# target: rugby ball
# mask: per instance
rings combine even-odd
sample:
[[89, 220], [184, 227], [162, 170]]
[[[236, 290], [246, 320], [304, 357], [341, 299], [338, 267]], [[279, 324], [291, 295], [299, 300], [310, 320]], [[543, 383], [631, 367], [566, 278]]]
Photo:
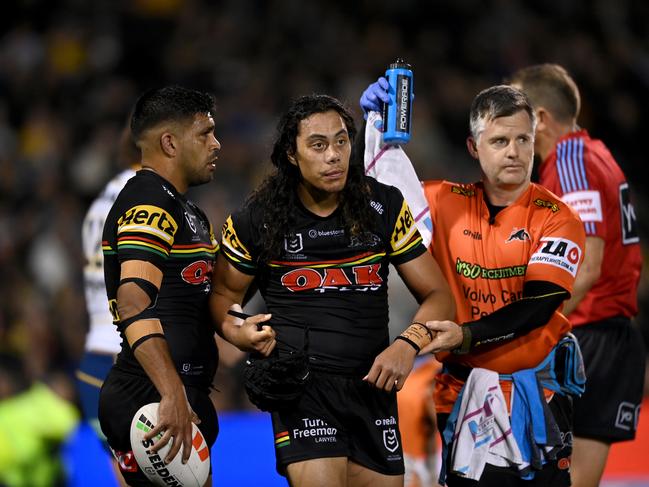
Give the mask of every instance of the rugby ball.
[[164, 459], [171, 448], [173, 439], [157, 452], [152, 452], [150, 448], [163, 435], [160, 434], [150, 440], [145, 440], [144, 436], [157, 425], [159, 402], [145, 404], [137, 411], [132, 420], [130, 430], [130, 440], [133, 453], [141, 470], [154, 485], [163, 486], [176, 485], [186, 487], [203, 487], [209, 475], [210, 469], [210, 462], [209, 447], [206, 443], [202, 434], [195, 424], [192, 424], [192, 447], [190, 456], [186, 464], [182, 464], [182, 448], [168, 465], [164, 463]]

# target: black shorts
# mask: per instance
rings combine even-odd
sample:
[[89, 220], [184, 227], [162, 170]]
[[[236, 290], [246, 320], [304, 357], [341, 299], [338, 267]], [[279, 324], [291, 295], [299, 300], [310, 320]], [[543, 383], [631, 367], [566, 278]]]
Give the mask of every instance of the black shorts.
[[587, 380], [585, 393], [574, 401], [574, 434], [578, 437], [595, 439], [609, 443], [634, 439], [643, 395], [645, 368], [645, 352], [643, 339], [639, 331], [628, 318], [618, 317], [574, 328], [573, 333], [578, 339], [584, 360]]
[[[518, 471], [512, 468], [494, 466], [487, 463], [479, 481], [463, 478], [457, 475], [447, 474], [446, 484], [450, 487], [545, 487], [567, 487], [571, 485], [570, 472], [570, 457], [572, 453], [572, 435], [571, 431], [572, 409], [572, 397], [555, 394], [548, 404], [560, 431], [563, 445], [557, 453], [556, 459], [545, 464], [541, 470], [536, 472], [533, 480], [523, 480], [519, 475]], [[440, 436], [445, 429], [449, 414], [437, 414]], [[450, 453], [447, 458], [448, 462], [446, 471], [450, 473]]]
[[286, 475], [286, 466], [291, 463], [318, 458], [345, 457], [367, 468], [385, 475], [402, 475], [404, 471], [403, 455], [398, 420], [396, 394], [382, 391], [356, 377], [312, 372], [313, 376], [297, 405], [289, 410], [272, 413], [277, 470], [281, 475]]
[[[117, 371], [113, 368], [106, 379], [101, 389], [99, 401], [99, 419], [102, 430], [114, 455], [118, 462], [122, 474], [127, 484], [134, 487], [145, 486], [151, 486], [150, 482], [138, 467], [133, 456], [130, 440], [130, 427], [132, 419], [139, 408], [148, 403], [160, 401], [160, 395], [151, 381], [142, 377]], [[188, 401], [195, 412], [202, 421], [198, 426], [210, 448], [214, 444], [218, 431], [218, 421], [215, 409], [209, 397], [209, 391], [189, 386], [185, 386]]]

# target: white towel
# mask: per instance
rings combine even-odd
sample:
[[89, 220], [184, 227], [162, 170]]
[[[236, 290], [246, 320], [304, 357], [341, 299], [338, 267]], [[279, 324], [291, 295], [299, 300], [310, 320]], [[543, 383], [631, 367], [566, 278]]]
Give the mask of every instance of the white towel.
[[487, 463], [498, 466], [515, 466], [520, 469], [525, 467], [519, 448], [513, 436], [506, 403], [499, 382], [498, 373], [486, 369], [474, 368], [470, 374], [464, 386], [460, 408], [455, 429], [451, 460], [452, 472], [466, 478], [479, 480]]
[[377, 112], [369, 112], [365, 133], [365, 151], [364, 156], [365, 174], [372, 177], [382, 183], [397, 187], [403, 195], [412, 213], [417, 227], [422, 237], [424, 246], [428, 247], [432, 239], [432, 223], [428, 203], [425, 197], [422, 185], [409, 158], [399, 145], [383, 144], [382, 139], [382, 133], [376, 125], [382, 123], [381, 114]]

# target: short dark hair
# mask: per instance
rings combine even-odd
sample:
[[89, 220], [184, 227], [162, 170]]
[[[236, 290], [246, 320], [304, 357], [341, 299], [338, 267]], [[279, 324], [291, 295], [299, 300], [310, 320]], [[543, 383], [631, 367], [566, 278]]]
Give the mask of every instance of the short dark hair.
[[515, 72], [508, 82], [519, 86], [528, 96], [535, 107], [544, 106], [559, 122], [570, 123], [577, 119], [580, 111], [580, 95], [576, 84], [564, 67], [557, 64], [546, 63], [523, 68]]
[[524, 111], [528, 114], [534, 131], [536, 120], [535, 114], [529, 99], [523, 92], [509, 85], [498, 85], [486, 89], [480, 92], [474, 99], [471, 106], [470, 115], [470, 129], [472, 137], [477, 140], [480, 134], [484, 129], [485, 123], [494, 119], [513, 115], [520, 111]]
[[288, 160], [288, 154], [296, 153], [296, 141], [301, 121], [316, 113], [323, 113], [332, 110], [338, 113], [344, 122], [351, 142], [353, 142], [357, 132], [353, 118], [347, 108], [336, 98], [323, 94], [312, 94], [299, 97], [293, 101], [289, 108], [280, 119], [277, 126], [277, 134], [271, 155], [271, 162], [276, 167], [292, 168], [299, 172]]
[[183, 122], [201, 113], [206, 114], [214, 111], [215, 104], [214, 95], [178, 86], [168, 86], [150, 90], [141, 95], [134, 107], [131, 119], [131, 131], [134, 142], [138, 142], [145, 131], [163, 122]]

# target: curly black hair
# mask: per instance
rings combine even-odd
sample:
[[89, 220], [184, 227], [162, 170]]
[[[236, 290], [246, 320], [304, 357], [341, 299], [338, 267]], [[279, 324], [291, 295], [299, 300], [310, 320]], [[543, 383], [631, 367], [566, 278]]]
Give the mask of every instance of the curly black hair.
[[[315, 94], [300, 97], [294, 101], [279, 120], [276, 137], [271, 155], [271, 161], [275, 169], [249, 197], [245, 206], [255, 205], [262, 208], [262, 220], [259, 228], [261, 241], [257, 243], [260, 249], [259, 262], [265, 263], [280, 256], [283, 250], [284, 238], [294, 222], [294, 209], [298, 203], [297, 187], [301, 179], [300, 169], [289, 161], [288, 155], [296, 153], [296, 141], [300, 122], [313, 114], [326, 112], [332, 110], [338, 112], [345, 124], [352, 144], [357, 133], [353, 118], [347, 108], [337, 99], [327, 95]], [[373, 217], [370, 211], [370, 202], [371, 190], [365, 179], [363, 161], [356, 151], [352, 151], [346, 183], [340, 195], [339, 204], [343, 226], [348, 239], [355, 238], [362, 242], [368, 233]]]

